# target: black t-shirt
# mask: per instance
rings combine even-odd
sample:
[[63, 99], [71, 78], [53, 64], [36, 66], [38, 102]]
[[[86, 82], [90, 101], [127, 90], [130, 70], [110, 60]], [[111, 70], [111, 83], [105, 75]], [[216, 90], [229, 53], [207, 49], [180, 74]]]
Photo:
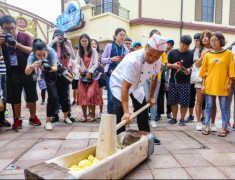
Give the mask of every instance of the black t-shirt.
[[[179, 50], [177, 49], [171, 51], [168, 56], [168, 62], [171, 64], [173, 64], [177, 62], [180, 62], [182, 66], [184, 66], [186, 69], [191, 67], [193, 64], [193, 56], [194, 54], [189, 50], [183, 53], [179, 52]], [[176, 69], [171, 69], [171, 76], [170, 81], [171, 83], [175, 83], [175, 77], [177, 82], [178, 83], [190, 83], [190, 76], [192, 75], [185, 75], [183, 72], [179, 71], [178, 70], [178, 73]], [[175, 75], [176, 71], [177, 72], [176, 77]]]

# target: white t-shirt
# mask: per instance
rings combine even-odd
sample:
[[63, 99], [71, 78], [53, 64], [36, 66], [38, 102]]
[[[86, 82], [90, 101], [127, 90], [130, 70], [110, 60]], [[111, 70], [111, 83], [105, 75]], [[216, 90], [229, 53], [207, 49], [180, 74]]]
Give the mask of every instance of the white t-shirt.
[[76, 75], [74, 79], [77, 80], [79, 80], [80, 75], [77, 63], [77, 60], [75, 59], [70, 59], [69, 64], [69, 66], [72, 66], [72, 70], [75, 74], [76, 72]]
[[131, 88], [129, 90], [129, 94], [133, 93], [133, 96], [141, 103], [143, 102], [145, 95], [142, 87], [146, 82], [152, 75], [156, 75], [160, 72], [161, 64], [162, 59], [161, 58], [153, 64], [149, 64], [146, 62], [144, 57], [145, 53], [145, 49], [140, 49], [142, 50], [135, 51], [131, 53], [126, 55], [125, 57], [117, 67], [112, 74], [110, 80], [110, 88], [112, 92], [113, 96], [121, 101], [121, 92], [122, 84], [124, 79], [128, 82], [132, 84]]

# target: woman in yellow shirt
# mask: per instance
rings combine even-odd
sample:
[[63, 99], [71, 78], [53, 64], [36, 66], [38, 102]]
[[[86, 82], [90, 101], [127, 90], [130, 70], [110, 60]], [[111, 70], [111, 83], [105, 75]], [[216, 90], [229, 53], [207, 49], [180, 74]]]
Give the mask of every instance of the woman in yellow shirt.
[[224, 137], [227, 135], [226, 130], [228, 123], [229, 118], [228, 107], [228, 97], [231, 91], [231, 87], [233, 80], [234, 76], [234, 64], [233, 55], [230, 50], [225, 50], [221, 47], [225, 47], [225, 39], [222, 33], [216, 31], [212, 36], [210, 40], [211, 46], [214, 49], [204, 55], [203, 62], [199, 76], [202, 77], [202, 86], [201, 90], [203, 94], [205, 94], [206, 103], [205, 116], [205, 123], [206, 127], [202, 134], [207, 136], [210, 132], [210, 121], [212, 109], [215, 97], [219, 95], [219, 101], [221, 110], [222, 118], [222, 131], [217, 136]]

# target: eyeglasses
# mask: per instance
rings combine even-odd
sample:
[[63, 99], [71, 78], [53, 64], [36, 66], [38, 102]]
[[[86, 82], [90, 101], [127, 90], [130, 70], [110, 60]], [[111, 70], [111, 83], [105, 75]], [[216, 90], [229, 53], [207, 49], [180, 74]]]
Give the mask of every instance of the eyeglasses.
[[81, 43], [88, 43], [88, 40], [84, 40], [86, 41], [81, 41]]
[[131, 43], [125, 43], [125, 45], [131, 45]]
[[16, 27], [11, 27], [13, 28], [3, 28], [3, 30], [7, 32], [12, 32], [10, 31], [14, 32], [16, 29]]
[[210, 43], [216, 43], [220, 40], [213, 40], [215, 41], [210, 41]]

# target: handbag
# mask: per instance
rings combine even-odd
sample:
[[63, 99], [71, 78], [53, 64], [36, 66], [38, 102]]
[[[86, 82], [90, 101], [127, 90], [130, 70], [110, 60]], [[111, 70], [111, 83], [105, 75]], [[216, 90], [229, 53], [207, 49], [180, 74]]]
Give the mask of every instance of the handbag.
[[114, 71], [116, 67], [110, 66], [109, 67], [109, 68], [106, 74], [107, 76], [111, 76], [112, 72]]
[[73, 71], [68, 68], [66, 68], [64, 69], [60, 64], [58, 67], [58, 73], [61, 80], [67, 85], [71, 84], [74, 79], [76, 75]]
[[200, 72], [201, 68], [200, 66], [199, 68], [197, 67], [196, 66], [194, 62], [192, 70], [190, 83], [193, 84], [197, 83], [202, 82], [202, 78], [199, 77]]
[[82, 83], [87, 84], [91, 84], [93, 81], [92, 73], [91, 75], [91, 79], [87, 79], [86, 76], [86, 74], [85, 74], [83, 75], [82, 75], [80, 79]]

